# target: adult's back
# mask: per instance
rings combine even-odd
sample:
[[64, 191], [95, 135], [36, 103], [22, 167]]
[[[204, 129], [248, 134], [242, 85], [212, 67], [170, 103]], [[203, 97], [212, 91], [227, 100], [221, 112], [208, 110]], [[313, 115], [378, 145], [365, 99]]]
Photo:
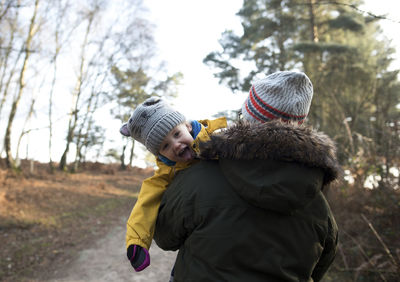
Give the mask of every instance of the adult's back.
[[241, 123], [216, 136], [202, 148], [203, 157], [209, 161], [202, 161], [188, 169], [180, 172], [167, 190], [162, 200], [156, 226], [155, 239], [157, 244], [165, 250], [179, 250], [175, 266], [175, 281], [319, 281], [327, 270], [335, 257], [337, 245], [337, 226], [328, 204], [322, 192], [323, 187], [337, 179], [340, 169], [336, 160], [334, 144], [327, 136], [305, 127], [277, 121], [264, 123]]

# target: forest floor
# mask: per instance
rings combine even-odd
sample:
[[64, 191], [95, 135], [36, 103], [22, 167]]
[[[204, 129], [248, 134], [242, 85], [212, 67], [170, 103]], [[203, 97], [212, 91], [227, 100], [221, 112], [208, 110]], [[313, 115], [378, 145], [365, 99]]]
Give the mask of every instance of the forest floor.
[[[3, 160], [0, 160], [0, 281], [168, 281], [171, 268], [177, 253], [161, 251], [154, 242], [150, 250], [151, 258], [151, 266], [140, 273], [134, 272], [125, 256], [125, 223], [136, 200], [142, 180], [152, 174], [152, 169], [129, 168], [123, 171], [116, 165], [107, 165], [96, 163], [88, 163], [79, 173], [69, 173], [56, 170], [50, 174], [47, 164], [36, 163], [31, 173], [29, 162], [22, 162], [22, 172], [13, 172], [6, 169]], [[339, 250], [334, 263], [323, 281], [397, 281], [400, 261], [400, 190], [365, 190], [343, 187], [331, 191], [328, 196], [339, 227], [340, 237]]]
[[[0, 265], [0, 281], [125, 281], [131, 276], [130, 281], [158, 281], [144, 278], [164, 272], [160, 281], [168, 281], [175, 253], [161, 252], [154, 243], [149, 251], [156, 254], [152, 258], [152, 266], [140, 273], [135, 273], [125, 256], [125, 223], [135, 202], [142, 180], [152, 174], [152, 170], [132, 168], [122, 171], [116, 165], [88, 164], [82, 173], [68, 173], [55, 170], [50, 174], [48, 165], [35, 163], [33, 173], [28, 173], [30, 164], [23, 161], [22, 172], [12, 172], [5, 169], [4, 163], [0, 163], [0, 240], [1, 244]], [[111, 261], [113, 265], [104, 264]], [[82, 263], [79, 259], [87, 261]]]

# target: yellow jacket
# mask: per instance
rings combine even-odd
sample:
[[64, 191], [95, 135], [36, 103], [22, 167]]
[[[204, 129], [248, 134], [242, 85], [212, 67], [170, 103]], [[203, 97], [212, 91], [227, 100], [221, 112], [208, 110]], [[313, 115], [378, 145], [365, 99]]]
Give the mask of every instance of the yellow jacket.
[[[169, 166], [165, 164], [157, 158], [157, 163], [158, 169], [152, 177], [148, 178], [143, 181], [137, 201], [132, 210], [129, 218], [127, 222], [126, 243], [127, 248], [133, 244], [143, 247], [149, 250], [154, 233], [155, 224], [157, 217], [158, 211], [162, 196], [168, 185], [172, 182], [175, 172], [189, 167], [194, 161], [182, 163], [177, 163], [173, 166]], [[198, 155], [199, 151], [199, 143], [209, 140], [211, 135], [215, 130], [227, 127], [227, 122], [225, 117], [224, 117], [213, 120], [199, 120], [201, 128], [192, 145], [192, 148]]]

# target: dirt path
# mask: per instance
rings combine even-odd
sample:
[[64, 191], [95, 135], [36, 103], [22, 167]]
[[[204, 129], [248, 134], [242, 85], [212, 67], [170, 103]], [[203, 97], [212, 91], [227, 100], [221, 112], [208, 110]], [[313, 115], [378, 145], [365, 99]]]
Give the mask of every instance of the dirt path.
[[120, 224], [112, 230], [103, 238], [97, 241], [96, 245], [92, 248], [83, 250], [69, 268], [54, 274], [54, 277], [48, 281], [60, 282], [75, 281], [97, 281], [111, 281], [115, 282], [122, 281], [144, 281], [165, 282], [169, 281], [170, 272], [176, 256], [176, 252], [166, 252], [161, 250], [154, 241], [150, 249], [151, 264], [148, 268], [141, 272], [137, 273], [131, 267], [126, 257], [125, 248], [125, 227], [124, 225], [125, 219], [122, 219]]

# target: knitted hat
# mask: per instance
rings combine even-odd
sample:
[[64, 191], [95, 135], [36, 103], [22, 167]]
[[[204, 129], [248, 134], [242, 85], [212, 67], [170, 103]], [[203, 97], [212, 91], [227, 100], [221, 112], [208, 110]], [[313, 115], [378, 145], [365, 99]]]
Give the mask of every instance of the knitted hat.
[[272, 74], [254, 83], [251, 88], [248, 96], [242, 107], [242, 112], [243, 118], [249, 121], [258, 121], [265, 122], [274, 119], [281, 119], [284, 121], [296, 121], [300, 123], [304, 121], [308, 114], [313, 94], [313, 86], [307, 75], [301, 72], [285, 71], [280, 71]]
[[159, 148], [163, 140], [173, 128], [182, 123], [187, 119], [180, 113], [171, 108], [167, 103], [159, 98], [151, 97], [146, 100], [141, 104], [137, 106], [128, 122], [123, 125], [120, 129], [120, 133], [125, 136], [130, 136], [144, 145], [149, 151], [155, 155], [158, 155]]

